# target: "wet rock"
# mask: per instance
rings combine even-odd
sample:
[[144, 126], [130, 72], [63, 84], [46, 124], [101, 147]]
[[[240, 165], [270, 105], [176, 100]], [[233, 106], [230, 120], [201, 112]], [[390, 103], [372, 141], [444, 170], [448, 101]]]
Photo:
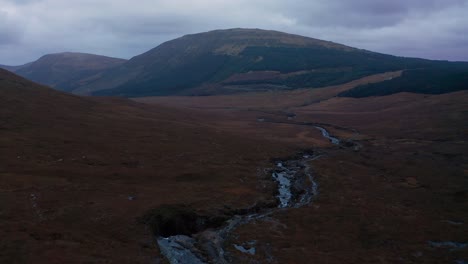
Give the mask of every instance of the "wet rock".
[[[141, 220], [150, 227], [154, 234], [158, 237], [157, 241], [162, 253], [170, 263], [232, 263], [232, 257], [223, 248], [227, 237], [238, 227], [253, 221], [264, 220], [280, 208], [301, 207], [310, 203], [312, 199], [317, 193], [317, 185], [312, 177], [308, 162], [318, 157], [310, 151], [301, 153], [289, 158], [275, 161], [275, 168], [269, 170], [270, 175], [278, 184], [276, 199], [262, 200], [247, 208], [233, 209], [227, 206], [219, 211], [203, 214], [183, 205], [167, 205], [151, 210]], [[250, 242], [234, 246], [237, 250], [253, 256], [256, 252], [256, 248]]]
[[233, 244], [234, 248], [243, 253], [249, 254], [251, 255], [255, 255], [256, 251], [255, 247], [246, 247], [242, 245]]
[[198, 245], [204, 252], [208, 258], [213, 263], [225, 263], [225, 253], [223, 249], [224, 238], [221, 236], [224, 235], [212, 230], [208, 230], [203, 232], [196, 236], [197, 238]]
[[340, 144], [340, 140], [338, 138], [331, 136], [327, 130], [321, 127], [317, 126], [314, 127], [318, 129], [321, 131], [321, 132], [323, 136], [324, 137], [328, 139], [333, 144], [338, 145]]
[[159, 238], [158, 242], [161, 252], [167, 259], [171, 264], [182, 264], [186, 263], [201, 264], [205, 263], [197, 253], [198, 250], [194, 247], [195, 240], [187, 236], [182, 235], [179, 235], [168, 238]]
[[431, 247], [438, 248], [446, 249], [450, 249], [451, 251], [459, 249], [463, 249], [467, 247], [468, 245], [468, 243], [464, 243], [451, 241], [428, 241], [428, 243]]

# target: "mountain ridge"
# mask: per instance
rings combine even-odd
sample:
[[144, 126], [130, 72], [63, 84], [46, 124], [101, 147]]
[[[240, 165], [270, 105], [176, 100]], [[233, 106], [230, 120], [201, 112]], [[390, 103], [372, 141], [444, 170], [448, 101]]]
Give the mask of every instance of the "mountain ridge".
[[[31, 80], [68, 92], [83, 95], [135, 97], [177, 95], [209, 95], [232, 94], [251, 92], [282, 91], [309, 88], [318, 88], [343, 84], [366, 77], [387, 72], [404, 71], [403, 77], [405, 81], [390, 80], [381, 84], [376, 84], [366, 87], [357, 87], [339, 96], [363, 97], [378, 95], [386, 95], [399, 92], [434, 93], [443, 93], [467, 89], [464, 75], [468, 75], [468, 62], [435, 61], [416, 58], [407, 58], [373, 52], [323, 40], [271, 30], [235, 28], [190, 34], [165, 42], [127, 61], [93, 54], [67, 52], [46, 55], [34, 62], [25, 65], [12, 67], [7, 65], [3, 67]], [[421, 81], [421, 75], [426, 78]], [[431, 83], [438, 83], [436, 87]]]
[[66, 91], [72, 91], [87, 82], [101, 72], [117, 66], [125, 62], [127, 60], [88, 53], [72, 52], [62, 52], [43, 55], [38, 60], [17, 66], [12, 66], [0, 65], [0, 68], [8, 70], [28, 79], [41, 84], [50, 86], [59, 90]]
[[[119, 68], [106, 72], [101, 80], [81, 88], [76, 91], [79, 94], [90, 94], [97, 90], [104, 90], [113, 88], [117, 86], [133, 82], [137, 79], [148, 79], [150, 75], [176, 75], [169, 72], [164, 72], [164, 68], [170, 67], [175, 68], [190, 65], [185, 61], [196, 59], [191, 63], [200, 64], [200, 60], [207, 60], [211, 64], [207, 74], [212, 74], [217, 71], [226, 58], [237, 56], [249, 45], [288, 46], [300, 47], [309, 45], [325, 47], [332, 47], [344, 50], [353, 50], [353, 48], [331, 42], [301, 36], [277, 31], [268, 30], [233, 28], [235, 29], [216, 30], [194, 34], [189, 34], [163, 43], [158, 46], [132, 58], [126, 63]], [[157, 68], [152, 70], [158, 72], [143, 72], [149, 68]], [[216, 56], [208, 56], [213, 53]], [[184, 69], [182, 69], [182, 75], [184, 75]]]
[[[104, 73], [100, 78], [76, 90], [78, 94], [134, 97], [176, 95], [208, 95], [281, 90], [291, 90], [301, 88], [322, 87], [341, 84], [375, 74], [393, 71], [432, 67], [439, 65], [443, 68], [452, 62], [432, 61], [423, 59], [398, 57], [350, 47], [332, 42], [276, 31], [256, 29], [237, 29], [217, 30], [195, 34], [190, 34], [164, 43], [140, 55], [134, 57], [122, 65]], [[468, 63], [464, 66], [468, 70]]]

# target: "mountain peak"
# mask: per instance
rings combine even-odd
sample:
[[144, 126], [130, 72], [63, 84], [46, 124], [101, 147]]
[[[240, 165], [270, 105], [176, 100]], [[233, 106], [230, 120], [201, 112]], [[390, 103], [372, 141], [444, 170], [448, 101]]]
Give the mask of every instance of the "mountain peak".
[[233, 54], [231, 48], [236, 46], [234, 54], [237, 54], [243, 51], [247, 46], [257, 46], [276, 47], [280, 46], [299, 47], [320, 47], [344, 50], [354, 50], [354, 48], [328, 41], [292, 34], [271, 30], [267, 30], [255, 28], [233, 28], [229, 29], [222, 29], [199, 33], [186, 35], [180, 38], [165, 43], [168, 44], [173, 44], [188, 41], [193, 42], [190, 44], [213, 49], [219, 53], [224, 51], [228, 54]]
[[32, 64], [40, 64], [44, 63], [48, 64], [53, 63], [57, 64], [64, 65], [87, 68], [88, 67], [94, 67], [101, 68], [99, 67], [107, 68], [107, 64], [117, 64], [125, 62], [125, 59], [114, 58], [105, 56], [86, 53], [74, 52], [63, 52], [57, 53], [47, 54], [41, 57], [36, 61]]
[[[79, 89], [77, 93], [87, 94], [102, 90], [116, 89], [112, 93], [102, 92], [105, 94], [130, 96], [180, 94], [192, 94], [189, 89], [217, 85], [239, 74], [250, 72], [258, 72], [262, 76], [267, 72], [276, 72], [265, 80], [261, 81], [254, 78], [249, 79], [249, 82], [255, 83], [256, 89], [285, 89], [298, 88], [300, 84], [311, 85], [316, 83], [296, 81], [291, 85], [284, 84], [282, 80], [303, 76], [308, 79], [315, 79], [311, 70], [326, 70], [328, 75], [336, 75], [336, 71], [340, 72], [347, 71], [357, 61], [370, 55], [366, 52], [343, 45], [327, 41], [271, 30], [243, 28], [233, 28], [186, 35], [164, 43], [144, 53], [133, 58], [117, 69], [107, 72], [97, 81]], [[361, 78], [362, 74], [357, 76], [347, 74], [353, 78]], [[245, 87], [239, 90], [230, 92], [243, 92]], [[340, 62], [341, 55], [347, 62]], [[349, 77], [340, 81], [350, 81]], [[318, 83], [324, 85], [331, 82]], [[251, 85], [247, 90], [253, 90]]]

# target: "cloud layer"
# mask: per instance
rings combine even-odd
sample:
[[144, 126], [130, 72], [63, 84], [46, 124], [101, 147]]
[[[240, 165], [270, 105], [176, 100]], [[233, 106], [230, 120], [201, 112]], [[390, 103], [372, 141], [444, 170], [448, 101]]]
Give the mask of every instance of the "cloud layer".
[[47, 53], [74, 51], [93, 53], [117, 57], [128, 58], [146, 51], [165, 41], [187, 34], [217, 29], [239, 27], [273, 29], [337, 42], [360, 48], [396, 55], [436, 59], [459, 60], [468, 60], [468, 0], [355, 0], [351, 1], [337, 0], [291, 0], [287, 1], [271, 0], [143, 0], [136, 1], [123, 0], [0, 0], [0, 64], [18, 65], [33, 60]]

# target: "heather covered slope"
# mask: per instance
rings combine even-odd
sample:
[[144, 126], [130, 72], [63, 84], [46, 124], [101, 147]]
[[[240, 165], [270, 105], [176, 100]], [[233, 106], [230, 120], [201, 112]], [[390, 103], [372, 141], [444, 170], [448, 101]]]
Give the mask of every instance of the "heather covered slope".
[[[468, 91], [434, 95], [400, 93], [382, 97], [350, 98], [329, 97], [326, 91], [352, 88], [351, 83], [344, 87], [326, 88], [324, 92], [317, 89], [297, 97], [296, 91], [242, 95], [194, 97], [166, 97], [138, 98], [139, 101], [158, 105], [162, 104], [194, 111], [203, 110], [220, 116], [217, 127], [229, 127], [231, 132], [253, 135], [258, 134], [276, 141], [297, 139], [304, 145], [319, 149], [325, 145], [315, 140], [315, 123], [325, 127], [333, 134], [342, 139], [344, 144], [338, 148], [321, 149], [323, 157], [311, 162], [319, 187], [319, 194], [310, 206], [276, 214], [270, 219], [254, 222], [237, 229], [228, 244], [249, 246], [249, 241], [255, 241], [256, 255], [239, 252], [231, 247], [239, 259], [237, 263], [261, 263], [268, 259], [273, 259], [280, 263], [308, 263], [312, 259], [317, 263], [430, 263], [455, 263], [468, 258], [468, 249], [466, 245], [468, 213], [463, 209], [467, 206], [468, 140], [467, 107]], [[319, 96], [321, 100], [308, 101]], [[358, 143], [353, 148], [352, 142]]]
[[[381, 75], [344, 85], [297, 95], [296, 91], [266, 94], [195, 97], [148, 98], [143, 104], [125, 99], [82, 97], [66, 94], [32, 83], [9, 72], [0, 70], [0, 186], [0, 263], [138, 263], [165, 262], [150, 230], [138, 220], [150, 210], [165, 205], [182, 205], [196, 212], [202, 212], [217, 219], [253, 206], [271, 203], [277, 193], [269, 169], [276, 165], [271, 161], [290, 157], [306, 147], [321, 157], [309, 163], [318, 186], [318, 194], [308, 206], [277, 211], [267, 217], [241, 226], [228, 235], [224, 248], [232, 263], [308, 263], [312, 259], [317, 263], [453, 263], [467, 258], [467, 248], [436, 247], [437, 243], [466, 243], [467, 166], [466, 109], [467, 91], [441, 95], [399, 94], [383, 97], [355, 98], [337, 98], [330, 95], [360, 84], [376, 82], [400, 74]], [[319, 123], [345, 142], [340, 146], [332, 146], [312, 124]], [[247, 245], [255, 240], [255, 255], [240, 252], [233, 245]], [[322, 99], [310, 102], [308, 96]], [[297, 114], [291, 120], [289, 113]]]
[[[259, 138], [248, 138], [230, 134], [210, 126], [210, 117], [196, 115], [193, 111], [181, 111], [164, 107], [142, 105], [124, 99], [84, 98], [59, 92], [33, 83], [4, 70], [0, 70], [0, 158], [0, 236], [0, 263], [74, 263], [110, 261], [118, 263], [150, 263], [158, 251], [151, 242], [152, 236], [136, 220], [148, 210], [162, 204], [188, 204], [198, 209], [213, 209], [225, 206], [245, 207], [260, 199], [271, 199], [268, 189], [269, 179], [265, 180], [266, 186], [258, 185], [257, 168], [260, 164], [268, 164], [270, 155], [281, 155], [287, 151], [287, 146], [277, 149], [278, 142], [269, 143]], [[136, 197], [131, 202], [129, 196]]]
[[284, 90], [308, 87], [318, 87], [339, 84], [377, 73], [419, 67], [428, 61], [417, 59], [408, 59], [361, 50], [330, 42], [280, 32], [255, 29], [229, 29], [189, 35], [167, 42], [141, 55], [134, 57], [122, 66], [106, 72], [101, 78], [77, 91], [84, 94], [107, 95], [118, 95], [132, 97], [157, 95], [192, 94], [225, 94], [249, 91]]
[[19, 66], [0, 66], [0, 67], [13, 72], [32, 81], [53, 87], [59, 90], [70, 92], [79, 87], [88, 83], [98, 77], [101, 72], [120, 65], [126, 60], [97, 55], [81, 53], [64, 52], [66, 53], [49, 54], [44, 56], [33, 62]]

